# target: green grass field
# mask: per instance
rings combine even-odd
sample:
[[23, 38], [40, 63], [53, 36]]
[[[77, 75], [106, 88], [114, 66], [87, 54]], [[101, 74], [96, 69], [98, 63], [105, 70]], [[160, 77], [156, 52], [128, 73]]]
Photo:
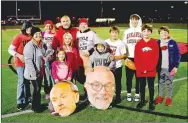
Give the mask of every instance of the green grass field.
[[[125, 92], [121, 94], [123, 100], [120, 105], [121, 107], [115, 107], [104, 111], [95, 109], [88, 106], [82, 107], [79, 106], [79, 111], [65, 118], [52, 116], [50, 115], [49, 110], [45, 110], [45, 111], [39, 114], [33, 113], [24, 114], [1, 119], [4, 122], [98, 122], [156, 122], [187, 122], [187, 119], [182, 119], [163, 116], [130, 110], [121, 108], [122, 107], [127, 107], [135, 108], [137, 103], [131, 102], [127, 102], [125, 99], [126, 94]], [[155, 112], [177, 115], [188, 116], [188, 102], [187, 98], [188, 94], [187, 87], [188, 89], [187, 80], [186, 78], [185, 80], [175, 81], [173, 85], [173, 97], [172, 106], [168, 107], [164, 105], [164, 101], [162, 104], [156, 106]], [[16, 108], [16, 98], [17, 76], [7, 67], [2, 67], [1, 71], [2, 73], [2, 95], [1, 108], [2, 110], [1, 115], [18, 112]], [[1, 32], [2, 36], [2, 43], [1, 41], [2, 47], [2, 64], [7, 64], [8, 59], [10, 56], [7, 50], [12, 40], [13, 36], [19, 32], [19, 30], [12, 29], [8, 29]], [[187, 42], [187, 29], [171, 29], [170, 32], [171, 36], [178, 42]], [[177, 73], [174, 79], [178, 79], [180, 78], [187, 77], [187, 62], [181, 62]], [[106, 27], [101, 28], [91, 28], [96, 31], [99, 37], [106, 40], [109, 36], [109, 32], [108, 34], [109, 29], [110, 28]], [[122, 91], [125, 91], [126, 86], [125, 75], [125, 71], [123, 67], [122, 87], [123, 85]], [[157, 39], [159, 36], [155, 27], [152, 36]], [[122, 38], [123, 32], [126, 28], [121, 27], [120, 39]], [[83, 88], [78, 82], [78, 86], [81, 94], [83, 92]], [[46, 103], [46, 100], [44, 98], [44, 91], [42, 93], [42, 103]], [[155, 85], [155, 98], [157, 95], [157, 90], [159, 89]], [[142, 109], [147, 110], [148, 108], [148, 104]], [[147, 89], [146, 99], [148, 100], [148, 91]], [[157, 83], [157, 77], [154, 82]], [[43, 91], [43, 87], [42, 90]]]

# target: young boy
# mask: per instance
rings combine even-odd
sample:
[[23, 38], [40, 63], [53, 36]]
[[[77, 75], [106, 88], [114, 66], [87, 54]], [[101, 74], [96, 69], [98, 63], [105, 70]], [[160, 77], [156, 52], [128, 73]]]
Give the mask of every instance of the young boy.
[[[142, 21], [140, 16], [136, 14], [134, 14], [130, 16], [130, 24], [129, 22], [130, 28], [126, 30], [125, 30], [122, 41], [125, 43], [128, 49], [128, 59], [134, 62], [134, 52], [136, 43], [141, 39], [142, 39], [142, 33], [141, 31]], [[126, 77], [127, 93], [127, 101], [132, 101], [131, 93], [132, 85], [132, 80], [135, 73], [135, 77], [136, 75], [136, 70], [133, 70], [129, 68], [126, 66], [125, 65], [126, 71]], [[136, 76], [136, 84], [135, 82], [136, 86], [135, 88], [136, 90], [134, 100], [136, 102], [138, 102], [140, 100], [139, 91], [139, 82]]]
[[112, 59], [115, 63], [114, 67], [111, 69], [115, 77], [116, 89], [116, 96], [115, 103], [117, 104], [121, 102], [121, 86], [122, 70], [122, 58], [123, 60], [126, 56], [126, 48], [124, 43], [118, 38], [120, 31], [118, 27], [116, 26], [112, 26], [109, 31], [110, 33], [110, 38], [104, 41], [109, 45], [112, 52]]
[[136, 71], [136, 75], [138, 78], [140, 83], [140, 87], [141, 101], [138, 103], [137, 108], [143, 108], [141, 107], [145, 106], [145, 96], [146, 78], [148, 82], [150, 100], [149, 105], [149, 110], [152, 111], [155, 109], [153, 101], [154, 95], [154, 81], [156, 74], [156, 70], [159, 54], [159, 50], [158, 45], [156, 40], [150, 37], [150, 36], [152, 33], [152, 26], [148, 25], [144, 25], [142, 28], [143, 39], [142, 39], [136, 44], [135, 49], [135, 65], [137, 70]]
[[112, 67], [113, 65], [111, 64], [112, 58], [112, 56], [108, 50], [106, 42], [102, 42], [95, 45], [95, 50], [91, 56], [90, 55], [89, 64], [89, 69], [97, 66], [101, 66]]
[[159, 95], [157, 98], [155, 103], [158, 104], [159, 104], [162, 102], [163, 98], [164, 85], [166, 84], [167, 90], [168, 91], [165, 104], [168, 106], [171, 106], [172, 96], [172, 84], [174, 76], [174, 75], [177, 71], [177, 69], [179, 65], [181, 57], [179, 48], [175, 40], [171, 39], [169, 35], [169, 30], [167, 26], [163, 26], [159, 28], [158, 32], [160, 36], [160, 40], [158, 40], [158, 43], [160, 51], [159, 56], [158, 71], [160, 78], [158, 84], [159, 82]]

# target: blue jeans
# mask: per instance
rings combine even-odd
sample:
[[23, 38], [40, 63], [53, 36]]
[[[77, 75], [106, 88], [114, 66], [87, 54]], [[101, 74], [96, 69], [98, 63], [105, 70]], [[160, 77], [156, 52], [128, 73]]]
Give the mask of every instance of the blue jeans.
[[24, 73], [24, 67], [16, 67], [17, 74], [18, 76], [17, 91], [17, 104], [20, 104], [27, 103], [28, 100], [31, 95], [30, 93], [30, 89], [29, 84], [25, 84]]

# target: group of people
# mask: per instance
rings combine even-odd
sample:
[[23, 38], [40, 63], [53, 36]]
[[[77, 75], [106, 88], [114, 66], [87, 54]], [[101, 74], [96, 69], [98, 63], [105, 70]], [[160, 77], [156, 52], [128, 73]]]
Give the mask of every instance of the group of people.
[[[79, 82], [83, 84], [87, 81], [86, 79], [87, 73], [93, 71], [96, 66], [106, 66], [113, 73], [115, 80], [115, 91], [116, 97], [114, 101], [116, 105], [122, 101], [121, 96], [122, 84], [121, 86], [123, 60], [128, 59], [134, 62], [137, 70], [133, 70], [126, 66], [126, 78], [127, 96], [126, 98], [129, 102], [133, 100], [138, 103], [137, 108], [141, 108], [146, 105], [145, 96], [146, 78], [148, 82], [150, 100], [149, 101], [149, 110], [154, 110], [155, 108], [154, 103], [157, 104], [161, 103], [164, 97], [163, 90], [165, 84], [167, 85], [168, 93], [165, 104], [169, 106], [171, 105], [172, 89], [172, 83], [174, 75], [177, 71], [180, 61], [180, 54], [177, 42], [170, 38], [168, 27], [164, 26], [160, 27], [158, 31], [160, 38], [158, 41], [152, 38], [151, 39], [152, 29], [151, 25], [146, 24], [142, 26], [142, 21], [140, 16], [136, 14], [130, 15], [130, 28], [125, 31], [122, 40], [119, 39], [120, 29], [116, 26], [112, 26], [109, 31], [110, 37], [103, 41], [97, 36], [97, 34], [88, 27], [88, 20], [82, 17], [79, 21], [78, 28], [72, 27], [70, 18], [66, 15], [61, 18], [61, 22], [54, 26], [52, 21], [48, 20], [44, 22], [44, 31], [42, 32], [39, 28], [34, 26], [29, 22], [24, 23], [21, 29], [21, 33], [15, 36], [8, 50], [11, 55], [14, 56], [14, 61], [18, 77], [17, 92], [17, 108], [20, 110], [24, 109], [30, 102], [32, 104], [31, 109], [35, 112], [40, 112], [41, 98], [41, 87], [43, 79], [44, 81], [44, 90], [46, 95], [46, 99], [50, 98], [50, 92], [53, 85], [64, 81]], [[157, 71], [159, 76], [159, 95], [154, 102], [154, 82]], [[133, 97], [131, 93], [133, 76], [135, 75], [136, 79], [136, 87], [135, 96]], [[87, 93], [84, 88], [84, 97], [87, 98]], [[32, 92], [30, 92], [30, 83], [32, 86]]]

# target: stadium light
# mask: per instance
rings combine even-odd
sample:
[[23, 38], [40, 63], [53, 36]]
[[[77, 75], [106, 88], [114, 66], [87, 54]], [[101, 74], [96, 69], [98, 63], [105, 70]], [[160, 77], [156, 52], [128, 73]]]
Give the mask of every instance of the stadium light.
[[115, 8], [112, 8], [112, 10], [115, 10]]
[[188, 4], [187, 0], [186, 2], [185, 0], [184, 4]]
[[174, 6], [171, 6], [171, 8], [174, 8]]

